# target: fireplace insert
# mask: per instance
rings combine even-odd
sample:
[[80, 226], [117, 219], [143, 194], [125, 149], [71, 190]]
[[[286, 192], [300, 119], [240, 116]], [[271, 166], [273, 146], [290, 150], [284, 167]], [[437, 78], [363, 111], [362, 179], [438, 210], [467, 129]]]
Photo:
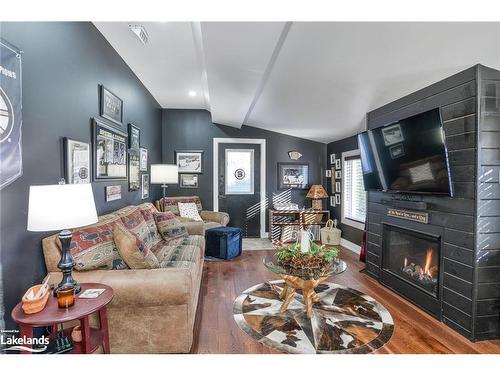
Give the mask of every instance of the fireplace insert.
[[418, 289], [435, 298], [438, 298], [439, 282], [440, 237], [424, 233], [414, 231], [391, 225], [385, 224], [383, 232], [382, 269]]

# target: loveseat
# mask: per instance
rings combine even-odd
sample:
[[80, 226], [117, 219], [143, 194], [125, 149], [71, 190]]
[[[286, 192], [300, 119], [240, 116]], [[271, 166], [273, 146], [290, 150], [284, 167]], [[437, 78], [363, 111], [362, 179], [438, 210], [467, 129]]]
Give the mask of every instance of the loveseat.
[[182, 222], [189, 222], [191, 219], [181, 218], [179, 215], [178, 203], [195, 203], [197, 207], [199, 214], [203, 221], [205, 230], [215, 227], [224, 226], [228, 225], [230, 218], [228, 213], [203, 210], [202, 204], [200, 198], [197, 196], [179, 196], [175, 197], [167, 197], [165, 208], [164, 205], [164, 199], [156, 200], [155, 205], [158, 211], [168, 211], [174, 213]]
[[[158, 210], [150, 203], [146, 203], [139, 206], [129, 206], [100, 217], [98, 223], [86, 227], [73, 230], [72, 253], [75, 241], [86, 234], [92, 234], [95, 228], [101, 228], [100, 234], [111, 235], [106, 240], [113, 239], [113, 233], [103, 232], [102, 228], [126, 225], [144, 227], [145, 222], [149, 231], [146, 235], [152, 242], [154, 254], [162, 254], [162, 268], [148, 269], [129, 269], [125, 263], [113, 258], [111, 269], [98, 269], [87, 271], [75, 270], [72, 275], [79, 283], [92, 282], [101, 283], [111, 286], [114, 291], [114, 297], [108, 308], [108, 317], [111, 353], [186, 353], [190, 351], [193, 340], [193, 331], [202, 274], [205, 241], [203, 223], [185, 223], [189, 236], [169, 243], [160, 236], [152, 214]], [[42, 243], [46, 266], [51, 278], [51, 283], [59, 283], [62, 275], [57, 267], [61, 252], [57, 234], [43, 239]], [[75, 269], [85, 266], [77, 262]]]

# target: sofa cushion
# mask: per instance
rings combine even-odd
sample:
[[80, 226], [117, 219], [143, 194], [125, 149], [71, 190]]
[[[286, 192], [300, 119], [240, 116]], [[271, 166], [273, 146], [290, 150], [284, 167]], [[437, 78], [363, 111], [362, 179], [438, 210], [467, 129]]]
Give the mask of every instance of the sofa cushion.
[[197, 209], [197, 208], [196, 204], [192, 202], [190, 203], [179, 202], [178, 204], [179, 210], [179, 214], [182, 218], [186, 218], [191, 219], [195, 221], [203, 221]]
[[184, 237], [188, 237], [188, 234], [186, 226], [182, 224], [172, 212], [157, 212], [152, 214], [153, 216], [158, 230], [163, 239], [167, 241]]
[[185, 244], [169, 244], [164, 241], [162, 241], [153, 248], [154, 253], [159, 262], [160, 267], [164, 268], [168, 266], [169, 262], [192, 262], [197, 263], [201, 257], [200, 255], [201, 251], [199, 247], [191, 245]]
[[[198, 211], [202, 211], [202, 206], [200, 198], [197, 196], [180, 196], [176, 197], [167, 197], [166, 202], [164, 209], [165, 212], [173, 212], [174, 214], [179, 216], [179, 212], [178, 205], [179, 202], [184, 203], [195, 203]], [[163, 197], [160, 201], [160, 207], [163, 208], [164, 204]]]
[[153, 237], [140, 208], [137, 206], [131, 206], [120, 209], [117, 213], [123, 225], [132, 233], [136, 236], [143, 242], [150, 246], [154, 243]]
[[140, 238], [121, 224], [116, 224], [113, 231], [113, 236], [119, 252], [122, 257], [130, 268], [135, 269], [151, 269], [160, 267], [158, 260], [151, 250], [151, 246], [147, 243], [143, 242]]
[[[79, 271], [86, 271], [98, 269], [114, 270], [129, 268], [119, 253], [113, 238], [113, 227], [119, 221], [116, 215], [105, 215], [100, 218], [98, 223], [80, 228], [74, 230], [70, 246], [70, 250], [75, 262], [74, 270]], [[61, 245], [58, 238], [56, 241], [58, 247], [61, 251]]]
[[151, 234], [151, 246], [155, 245], [162, 240], [157, 228], [153, 215], [156, 212], [158, 212], [152, 203], [143, 203], [137, 207], [139, 207]]

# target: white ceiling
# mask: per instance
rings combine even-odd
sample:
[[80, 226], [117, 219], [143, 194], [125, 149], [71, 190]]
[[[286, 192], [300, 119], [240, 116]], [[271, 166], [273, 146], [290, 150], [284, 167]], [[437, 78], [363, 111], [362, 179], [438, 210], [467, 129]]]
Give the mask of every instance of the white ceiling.
[[[197, 108], [209, 110], [215, 123], [238, 127], [244, 124], [327, 143], [355, 134], [364, 128], [366, 112], [478, 63], [500, 69], [500, 23], [411, 23], [267, 22], [242, 23], [206, 22], [199, 23], [151, 22], [143, 23], [150, 37], [149, 44], [143, 45], [128, 28], [128, 23], [114, 23], [100, 22], [95, 25], [164, 108]], [[188, 91], [196, 91], [196, 97], [189, 96]]]

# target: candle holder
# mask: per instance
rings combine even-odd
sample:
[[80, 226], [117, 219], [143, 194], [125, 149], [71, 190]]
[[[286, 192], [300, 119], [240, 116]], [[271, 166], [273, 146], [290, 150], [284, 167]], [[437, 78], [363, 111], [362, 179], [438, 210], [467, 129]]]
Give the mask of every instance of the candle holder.
[[56, 289], [56, 296], [58, 304], [59, 309], [66, 309], [73, 306], [75, 302], [75, 288], [72, 286], [66, 286], [68, 287], [64, 287]]

